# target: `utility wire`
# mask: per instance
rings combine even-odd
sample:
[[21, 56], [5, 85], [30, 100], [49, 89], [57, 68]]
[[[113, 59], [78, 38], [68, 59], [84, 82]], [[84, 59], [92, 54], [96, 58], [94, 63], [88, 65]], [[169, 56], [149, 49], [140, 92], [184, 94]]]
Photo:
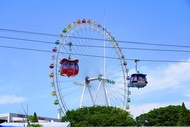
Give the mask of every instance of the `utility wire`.
[[[18, 47], [6, 46], [4, 46], [0, 45], [1, 48], [8, 48], [12, 49], [27, 50], [32, 51], [45, 52], [52, 53], [52, 51], [37, 49], [23, 48]], [[177, 63], [181, 62], [186, 63], [190, 63], [190, 61], [183, 61], [169, 60], [152, 60], [148, 59], [150, 60], [146, 59], [138, 59], [138, 60], [146, 62], [169, 62], [167, 63], [172, 62], [176, 62], [174, 63], [179, 62]], [[100, 56], [87, 54], [79, 54], [73, 53], [73, 55], [81, 56], [92, 57], [104, 58], [104, 56]], [[119, 59], [121, 58], [111, 57], [106, 56], [106, 58], [111, 59]], [[136, 60], [137, 59], [133, 59], [125, 58], [125, 60], [132, 61]], [[68, 54], [70, 53], [62, 52], [58, 52], [57, 53], [64, 54]]]
[[0, 28], [0, 31], [13, 32], [19, 33], [32, 34], [42, 35], [47, 36], [58, 36], [54, 34], [41, 33], [28, 31], [15, 30], [11, 29], [6, 29]]
[[32, 51], [45, 52], [52, 52], [50, 51], [38, 49], [36, 49], [24, 48], [18, 47], [6, 46], [0, 45], [1, 48], [6, 48], [13, 49], [26, 50]]
[[18, 38], [14, 37], [0, 36], [0, 38], [10, 39], [17, 40], [25, 41], [36, 42], [48, 44], [54, 44], [56, 43], [44, 41], [30, 39]]
[[[143, 45], [149, 45], [160, 46], [175, 47], [179, 47], [177, 48], [181, 47], [186, 48], [190, 48], [190, 46], [188, 45], [175, 45], [167, 44], [153, 43], [137, 42], [130, 41], [116, 40], [117, 42], [124, 43], [138, 44]], [[54, 34], [40, 33], [38, 32], [24, 31], [19, 30], [7, 29], [0, 28], [0, 31], [13, 32], [19, 33], [32, 34], [40, 35], [49, 36], [53, 36], [57, 37], [59, 35]], [[94, 38], [79, 37], [73, 36], [64, 36], [67, 37], [74, 38], [83, 39], [98, 40], [99, 40], [103, 41], [104, 39]], [[105, 41], [109, 41], [111, 40], [106, 40], [106, 38]]]
[[[190, 50], [174, 50], [162, 49], [148, 48], [137, 48], [131, 47], [133, 48], [119, 47], [122, 49], [136, 50], [142, 50], [155, 51], [160, 51], [173, 52], [190, 52]], [[113, 47], [108, 46], [106, 47], [102, 46], [98, 46], [84, 45], [77, 45], [73, 44], [73, 46], [77, 46], [81, 47], [79, 46], [84, 47], [90, 47], [103, 48], [115, 48]]]
[[[136, 34], [126, 33], [122, 33], [114, 32], [112, 33], [119, 34], [123, 34], [135, 36], [141, 36], [148, 37], [146, 36], [152, 37], [161, 38], [165, 38], [180, 39], [190, 39], [190, 38], [175, 37], [173, 36], [164, 36], [150, 35]], [[49, 28], [62, 29], [62, 27], [52, 26], [45, 26], [39, 25], [25, 24], [16, 23], [4, 22], [0, 22], [1, 23], [10, 24], [19, 25], [32, 26], [36, 27]]]
[[[16, 30], [6, 29], [2, 29], [0, 28], [1, 31], [13, 32], [17, 32], [18, 34], [18, 32], [22, 33], [33, 34], [49, 36], [56, 36], [58, 35], [52, 34], [40, 33], [36, 32], [24, 31]], [[189, 48], [190, 46], [180, 45], [176, 45], [160, 44], [147, 43], [137, 42], [121, 41], [116, 41], [118, 42], [129, 43], [138, 44], [153, 45], [164, 46], [181, 47]], [[128, 48], [122, 47], [122, 49], [140, 50], [149, 50], [160, 51], [164, 51], [181, 52], [190, 52], [190, 51], [184, 50], [170, 50], [158, 49], [154, 49], [138, 48]], [[12, 39], [26, 41], [37, 42], [50, 44], [54, 44], [55, 43], [44, 41], [28, 39], [18, 38], [12, 37], [0, 36], [0, 38]], [[38, 49], [34, 49], [26, 48], [16, 47], [6, 46], [0, 45], [1, 48], [8, 48], [24, 50], [36, 51], [43, 52], [52, 52], [50, 51]], [[184, 62], [189, 63], [190, 61], [183, 61], [167, 60], [147, 60], [143, 59], [139, 61], [156, 62]], [[98, 40], [102, 40], [104, 39], [92, 38], [79, 37], [73, 36], [67, 36], [70, 37], [80, 39], [87, 39]], [[96, 57], [103, 57], [101, 56], [90, 55], [82, 54], [74, 54], [77, 55], [85, 56]], [[92, 47], [97, 47], [102, 48], [104, 47], [98, 46], [82, 45], [75, 45], [75, 46]], [[107, 58], [118, 59], [118, 58], [111, 57], [107, 57]], [[136, 59], [127, 59], [125, 60], [130, 60], [134, 61]], [[114, 48], [112, 47], [106, 47], [109, 48]], [[65, 54], [69, 54], [67, 53], [62, 53]], [[107, 40], [105, 41], [109, 41], [111, 40]]]
[[[148, 48], [138, 48], [130, 47], [132, 48], [128, 47], [130, 48], [124, 47], [120, 47], [121, 49], [130, 50], [136, 50], [151, 51], [158, 51], [173, 52], [190, 52], [190, 50], [176, 50], [162, 49]], [[56, 44], [52, 42], [51, 42], [36, 40], [30, 39], [16, 38], [14, 37], [0, 36], [0, 38], [12, 39], [17, 40], [26, 41], [35, 42], [49, 44]], [[113, 48], [115, 47], [107, 46], [108, 47], [100, 46], [86, 45], [77, 45], [73, 44], [73, 46], [84, 47], [88, 47], [103, 48]]]

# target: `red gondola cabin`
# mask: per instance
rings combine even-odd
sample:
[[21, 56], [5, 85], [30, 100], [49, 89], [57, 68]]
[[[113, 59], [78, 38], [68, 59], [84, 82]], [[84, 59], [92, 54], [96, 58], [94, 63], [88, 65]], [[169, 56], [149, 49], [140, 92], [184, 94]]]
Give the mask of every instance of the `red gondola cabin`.
[[74, 60], [72, 60], [64, 58], [64, 59], [61, 60], [60, 65], [61, 63], [60, 72], [61, 76], [66, 76], [71, 77], [69, 76], [73, 77], [77, 75], [79, 71], [79, 67], [78, 64], [79, 60], [78, 59]]

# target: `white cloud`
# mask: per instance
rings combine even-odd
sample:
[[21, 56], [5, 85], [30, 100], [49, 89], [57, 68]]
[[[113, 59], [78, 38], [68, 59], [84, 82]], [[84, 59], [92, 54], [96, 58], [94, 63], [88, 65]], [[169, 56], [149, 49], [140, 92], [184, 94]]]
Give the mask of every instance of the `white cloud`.
[[[174, 106], [181, 105], [182, 105], [182, 102], [169, 102], [167, 103], [150, 103], [139, 105], [131, 105], [129, 111], [132, 116], [133, 114], [133, 118], [134, 118], [144, 113], [148, 113], [150, 110], [157, 109], [162, 107], [166, 107], [170, 105], [176, 105]], [[190, 101], [188, 102], [184, 102], [185, 105], [187, 109], [190, 109]]]
[[181, 81], [182, 82], [190, 80], [190, 68], [189, 63], [177, 63], [179, 64], [174, 64], [166, 66], [167, 67], [160, 69], [162, 70], [156, 70], [157, 73], [158, 71], [161, 75], [160, 76], [156, 75], [153, 76], [158, 77], [158, 79], [155, 79], [154, 83], [161, 84], [156, 87], [159, 88], [166, 88], [173, 87], [181, 85]]
[[190, 90], [188, 90], [184, 92], [184, 96], [189, 97], [190, 99]]
[[27, 98], [23, 97], [19, 97], [15, 95], [2, 95], [4, 96], [0, 96], [0, 101], [1, 99], [0, 104], [1, 105], [6, 104], [10, 104], [19, 103], [23, 102], [27, 100]]
[[144, 113], [148, 113], [149, 111], [154, 109], [157, 108], [165, 106], [166, 105], [164, 105], [157, 103], [147, 103], [149, 104], [137, 105], [139, 106], [133, 105], [130, 106], [130, 111], [129, 109], [130, 114], [132, 114], [134, 118]]

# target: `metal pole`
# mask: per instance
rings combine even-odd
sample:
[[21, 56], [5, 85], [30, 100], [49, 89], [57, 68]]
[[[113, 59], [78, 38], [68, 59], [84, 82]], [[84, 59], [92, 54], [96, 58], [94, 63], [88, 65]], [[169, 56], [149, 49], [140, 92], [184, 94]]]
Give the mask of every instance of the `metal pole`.
[[136, 59], [133, 61], [136, 63], [135, 68], [137, 73], [139, 73], [139, 71], [137, 69], [137, 62], [140, 62], [138, 61], [140, 60]]

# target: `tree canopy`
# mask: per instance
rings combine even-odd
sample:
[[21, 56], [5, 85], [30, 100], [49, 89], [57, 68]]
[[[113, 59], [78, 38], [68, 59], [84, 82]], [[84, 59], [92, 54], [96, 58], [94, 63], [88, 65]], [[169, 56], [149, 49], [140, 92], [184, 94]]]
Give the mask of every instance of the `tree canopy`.
[[76, 110], [67, 111], [65, 116], [62, 118], [62, 122], [66, 121], [70, 121], [72, 126], [73, 127], [90, 126], [134, 126], [135, 124], [135, 122], [131, 115], [128, 112], [115, 107], [98, 106], [95, 106], [91, 107], [86, 107], [80, 108]]
[[150, 126], [189, 126], [190, 124], [190, 111], [186, 108], [184, 103], [183, 102], [181, 107], [181, 105], [170, 105], [165, 107], [161, 107], [157, 109], [153, 109], [147, 113], [139, 115], [141, 116], [136, 117], [136, 122], [133, 118], [132, 115], [128, 112], [115, 107], [97, 106], [80, 108], [75, 110], [67, 111], [65, 116], [62, 118], [62, 122], [68, 121], [71, 122], [72, 127], [91, 126], [133, 126], [137, 125]]
[[[38, 124], [38, 118], [36, 113], [35, 111], [33, 116], [31, 115], [32, 116], [28, 116], [28, 121], [29, 119], [28, 123], [28, 126], [26, 127], [42, 127], [42, 125], [40, 124]], [[30, 124], [30, 122], [31, 122], [31, 123]], [[36, 123], [37, 123], [37, 124], [36, 125]]]
[[190, 113], [185, 106], [184, 102], [183, 104], [182, 102], [182, 106], [180, 111], [179, 118], [177, 125], [180, 126], [185, 126], [190, 125]]
[[32, 122], [38, 122], [38, 118], [36, 113], [35, 111], [33, 116], [31, 115], [32, 116], [28, 116], [28, 120]]
[[166, 107], [162, 107], [157, 109], [154, 109], [145, 114], [141, 114], [141, 115], [137, 117], [137, 121], [139, 125], [150, 126], [185, 126], [190, 125], [190, 113], [186, 108], [184, 104], [184, 102], [181, 107], [180, 105], [174, 106], [170, 105]]

